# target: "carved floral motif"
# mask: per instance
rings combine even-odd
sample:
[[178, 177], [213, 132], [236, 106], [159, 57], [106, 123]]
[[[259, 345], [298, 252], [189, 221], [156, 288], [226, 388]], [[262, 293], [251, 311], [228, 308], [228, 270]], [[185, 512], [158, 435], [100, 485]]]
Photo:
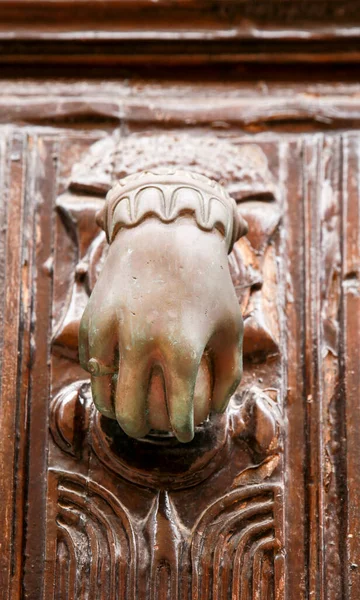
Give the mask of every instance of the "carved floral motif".
[[[278, 291], [277, 234], [281, 218], [277, 182], [261, 147], [211, 135], [197, 136], [184, 133], [122, 136], [117, 132], [92, 146], [73, 170], [67, 190], [58, 199], [57, 204], [62, 226], [72, 248], [73, 272], [67, 273], [68, 291], [57, 302], [62, 309], [53, 329], [53, 358], [56, 372], [64, 383], [58, 387], [50, 406], [50, 426], [53, 438], [63, 457], [64, 469], [53, 470], [58, 491], [57, 542], [55, 553], [54, 589], [61, 600], [76, 597], [88, 599], [100, 581], [102, 591], [110, 600], [136, 598], [140, 600], [170, 599], [224, 600], [229, 597], [246, 600], [274, 599], [280, 555], [282, 489], [277, 483], [282, 450], [281, 440], [282, 418], [276, 391], [262, 384], [260, 373], [255, 386], [252, 372], [278, 359], [280, 350], [280, 324], [275, 299]], [[92, 405], [89, 381], [77, 365], [79, 320], [96, 282], [107, 252], [105, 236], [94, 219], [104, 204], [105, 195], [116, 180], [139, 170], [178, 165], [218, 180], [238, 200], [237, 211], [249, 224], [250, 234], [235, 244], [229, 262], [233, 281], [244, 318], [244, 359], [245, 381], [224, 415], [212, 416], [197, 427], [195, 439], [184, 447], [172, 435], [152, 433], [144, 440], [128, 439], [116, 422], [99, 414]], [[65, 376], [70, 365], [69, 373], [79, 373], [78, 380]], [[146, 496], [148, 504], [142, 512], [139, 507]], [[136, 502], [127, 506], [127, 498], [137, 498]]]
[[[238, 205], [239, 212], [248, 222], [250, 233], [246, 238], [236, 243], [229, 260], [234, 283], [244, 315], [244, 358], [257, 362], [279, 352], [279, 325], [273, 298], [276, 293], [276, 268], [274, 252], [271, 243], [281, 219], [281, 210], [277, 201], [277, 187], [263, 151], [253, 144], [239, 146], [211, 136], [201, 138], [180, 134], [174, 136], [154, 135], [148, 138], [133, 136], [122, 139], [116, 134], [93, 145], [82, 161], [74, 166], [68, 191], [59, 197], [57, 204], [59, 212], [78, 251], [78, 262], [75, 269], [73, 288], [69, 294], [64, 311], [55, 329], [53, 342], [58, 351], [77, 360], [77, 347], [79, 319], [84, 310], [104, 260], [106, 249], [103, 234], [95, 222], [96, 215], [103, 205], [103, 198], [116, 180], [140, 168], [153, 168], [169, 165], [182, 165], [211, 177], [223, 184], [232, 196], [241, 201]], [[94, 193], [102, 197], [93, 197]]]
[[174, 167], [181, 168], [199, 173], [217, 181], [227, 189], [230, 195], [238, 201], [248, 198], [261, 198], [272, 201], [277, 195], [277, 187], [273, 176], [269, 168], [267, 158], [259, 146], [255, 144], [235, 144], [231, 141], [209, 134], [202, 136], [196, 136], [181, 132], [170, 134], [132, 135], [128, 137], [122, 137], [119, 131], [94, 144], [81, 162], [74, 166], [69, 184], [70, 190], [94, 193], [104, 196], [117, 180], [136, 172], [149, 171], [161, 167], [165, 168]]

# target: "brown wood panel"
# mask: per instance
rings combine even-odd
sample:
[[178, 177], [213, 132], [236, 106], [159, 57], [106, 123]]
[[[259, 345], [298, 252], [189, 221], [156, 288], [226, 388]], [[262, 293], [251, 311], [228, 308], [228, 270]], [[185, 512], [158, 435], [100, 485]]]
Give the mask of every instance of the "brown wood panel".
[[254, 2], [250, 0], [226, 0], [210, 3], [204, 0], [161, 0], [155, 3], [150, 0], [95, 0], [70, 2], [66, 0], [1, 0], [0, 5], [1, 16], [0, 29], [0, 62], [86, 64], [161, 62], [203, 63], [225, 61], [265, 62], [270, 63], [307, 61], [325, 63], [332, 59], [342, 62], [358, 62], [360, 49], [359, 18], [360, 1], [312, 0], [265, 0]]
[[[83, 81], [41, 82], [4, 82], [0, 104], [0, 119], [17, 121], [16, 125], [1, 127], [0, 164], [4, 224], [0, 241], [4, 294], [0, 303], [2, 356], [0, 464], [3, 484], [0, 520], [5, 524], [1, 537], [1, 598], [56, 599], [101, 597], [118, 598], [180, 598], [231, 598], [355, 600], [359, 592], [358, 521], [358, 399], [359, 133], [340, 131], [358, 124], [358, 84], [287, 84], [269, 81], [267, 89], [244, 82], [142, 81]], [[244, 216], [251, 215], [255, 202], [263, 203], [257, 234], [237, 245], [230, 259], [235, 286], [245, 316], [244, 379], [229, 412], [231, 434], [223, 447], [222, 425], [215, 436], [220, 448], [198, 472], [191, 464], [175, 478], [160, 470], [155, 445], [151, 453], [139, 444], [132, 446], [111, 423], [99, 418], [92, 409], [86, 373], [77, 365], [76, 328], [105, 247], [93, 218], [110, 184], [118, 175], [166, 162], [186, 164], [191, 159], [199, 170], [220, 178], [235, 193]], [[276, 440], [272, 449], [261, 447], [261, 438], [245, 436], [238, 415], [248, 420], [247, 405], [265, 422], [264, 430]], [[172, 459], [161, 453], [161, 468], [171, 470]], [[88, 270], [87, 287], [78, 275], [86, 262]], [[255, 166], [251, 172], [247, 161], [252, 155]], [[201, 452], [196, 444], [188, 451]], [[257, 335], [253, 322], [261, 325]]]
[[35, 201], [31, 218], [33, 224], [34, 256], [35, 270], [33, 280], [31, 344], [32, 353], [31, 360], [32, 366], [28, 389], [28, 454], [27, 458], [28, 496], [26, 519], [26, 539], [23, 584], [27, 599], [41, 598], [44, 566], [44, 517], [47, 508], [46, 499], [47, 450], [48, 426], [48, 403], [50, 387], [49, 370], [49, 331], [51, 320], [52, 280], [52, 257], [53, 247], [52, 232], [54, 217], [53, 209], [56, 193], [56, 145], [45, 137], [36, 136], [30, 140], [34, 146], [32, 167], [39, 175], [30, 182], [30, 194]]
[[1, 587], [5, 598], [10, 596], [12, 588], [15, 594], [19, 594], [19, 582], [17, 577], [17, 585], [12, 586], [14, 576], [18, 575], [22, 555], [21, 550], [21, 536], [19, 545], [18, 526], [17, 519], [21, 522], [23, 518], [21, 488], [23, 476], [20, 460], [19, 446], [23, 444], [25, 431], [23, 424], [18, 418], [23, 415], [23, 408], [20, 403], [19, 392], [22, 383], [21, 372], [21, 353], [23, 340], [21, 298], [23, 239], [24, 192], [23, 181], [26, 159], [24, 152], [25, 138], [20, 132], [3, 138], [1, 162], [4, 177], [2, 191], [3, 195], [4, 217], [2, 232], [6, 231], [2, 260], [5, 276], [3, 291], [2, 320], [1, 401], [1, 452], [0, 467], [2, 483], [1, 520], [3, 530], [1, 544]]
[[287, 555], [286, 576], [286, 590], [297, 590], [300, 599], [307, 598], [307, 563], [306, 532], [307, 522], [305, 481], [306, 473], [306, 416], [304, 402], [300, 400], [304, 397], [304, 371], [303, 364], [304, 342], [304, 308], [305, 292], [303, 264], [304, 260], [303, 190], [303, 172], [299, 167], [303, 154], [303, 141], [299, 140], [291, 143], [287, 178], [284, 184], [285, 209], [284, 222], [284, 236], [286, 247], [286, 260], [285, 265], [287, 286], [286, 293], [286, 323], [287, 345], [285, 384], [286, 388], [285, 407], [287, 418], [287, 434], [285, 438], [285, 460], [286, 468], [284, 474], [287, 493], [285, 499], [285, 526]]
[[343, 536], [344, 551], [347, 561], [348, 598], [353, 600], [360, 594], [359, 545], [357, 541], [357, 534], [359, 526], [359, 513], [357, 509], [360, 491], [359, 470], [359, 446], [358, 442], [359, 410], [358, 392], [359, 388], [359, 350], [358, 337], [360, 316], [359, 297], [359, 252], [360, 230], [359, 194], [360, 168], [359, 137], [351, 135], [345, 135], [344, 142], [343, 192], [342, 215], [342, 278], [343, 282], [342, 295], [342, 376], [341, 400], [345, 403], [345, 424], [342, 443], [346, 445], [346, 473], [347, 477], [343, 487], [344, 501], [347, 519], [347, 527], [343, 529]]
[[[360, 128], [360, 112], [358, 98], [360, 92], [357, 71], [340, 71], [337, 81], [321, 70], [321, 77], [313, 77], [307, 68], [298, 71], [298, 77], [294, 77], [294, 69], [283, 71], [283, 80], [274, 75], [268, 80], [268, 70], [264, 68], [254, 72], [240, 68], [224, 72], [214, 67], [211, 72], [203, 73], [201, 80], [197, 70], [160, 72], [152, 70], [147, 78], [141, 73], [115, 78], [113, 72], [109, 73], [109, 79], [64, 77], [41, 80], [24, 78], [23, 73], [15, 72], [15, 77], [2, 79], [0, 102], [0, 124], [12, 123], [56, 127], [77, 127], [78, 131], [95, 129], [101, 132], [109, 131], [125, 122], [132, 128], [146, 130], [147, 126], [156, 125], [160, 128], [177, 127], [182, 129], [208, 126], [224, 135], [229, 127], [250, 133], [281, 131], [287, 133]], [[347, 81], [351, 74], [354, 80]]]

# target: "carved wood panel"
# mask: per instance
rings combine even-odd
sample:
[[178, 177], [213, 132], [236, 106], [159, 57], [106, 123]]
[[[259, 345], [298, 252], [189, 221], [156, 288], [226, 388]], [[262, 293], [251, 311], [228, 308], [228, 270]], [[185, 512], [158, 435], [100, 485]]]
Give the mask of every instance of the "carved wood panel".
[[[278, 228], [281, 216], [279, 144], [247, 144], [240, 140], [222, 139], [208, 132], [198, 135], [176, 132], [122, 135], [117, 131], [89, 147], [72, 169], [68, 187], [57, 199], [58, 220], [56, 233], [54, 271], [63, 269], [59, 286], [54, 279], [54, 316], [52, 347], [53, 396], [50, 408], [50, 428], [55, 444], [62, 452], [50, 450], [51, 487], [57, 489], [57, 544], [51, 547], [47, 560], [56, 565], [54, 573], [65, 598], [80, 595], [89, 598], [93, 587], [86, 574], [90, 570], [95, 581], [101, 578], [110, 598], [124, 597], [151, 598], [212, 598], [229, 596], [252, 598], [261, 591], [263, 598], [272, 598], [283, 575], [281, 567], [282, 525], [281, 431], [282, 427], [281, 356], [280, 349], [282, 304], [269, 301], [284, 276], [276, 262], [280, 245]], [[144, 441], [127, 438], [115, 421], [103, 417], [94, 409], [85, 373], [79, 368], [77, 351], [79, 322], [107, 249], [103, 233], [96, 224], [95, 214], [102, 206], [106, 192], [117, 179], [139, 170], [179, 165], [222, 181], [239, 203], [240, 210], [249, 223], [251, 233], [245, 242], [239, 242], [230, 259], [235, 286], [245, 316], [244, 343], [245, 378], [225, 416], [213, 417], [198, 428], [194, 441], [184, 445], [171, 438], [154, 434]], [[101, 556], [98, 537], [104, 527], [109, 555]], [[72, 254], [69, 264], [64, 263], [64, 251]], [[274, 173], [264, 152], [271, 154]], [[118, 547], [118, 554], [112, 555], [112, 544]], [[48, 589], [60, 589], [52, 581]], [[113, 532], [113, 523], [120, 519], [117, 529]]]
[[[3, 128], [1, 132], [0, 169], [5, 209], [1, 241], [6, 287], [1, 303], [2, 397], [1, 431], [8, 432], [0, 446], [0, 471], [4, 477], [4, 501], [0, 505], [5, 550], [1, 556], [1, 597], [59, 600], [101, 598], [254, 600], [321, 599], [357, 599], [360, 587], [356, 537], [358, 514], [357, 378], [360, 141], [358, 133], [244, 135], [235, 126], [222, 130], [206, 126], [188, 127], [132, 122], [120, 128], [94, 129]], [[249, 235], [238, 242], [228, 260], [244, 321], [244, 377], [225, 414], [212, 418], [197, 428], [195, 439], [184, 446], [168, 436], [152, 434], [145, 441], [127, 438], [116, 422], [99, 415], [92, 404], [88, 376], [78, 365], [77, 340], [79, 321], [108, 248], [94, 217], [112, 183], [130, 172], [160, 166], [183, 166], [219, 180], [232, 193], [249, 225]]]

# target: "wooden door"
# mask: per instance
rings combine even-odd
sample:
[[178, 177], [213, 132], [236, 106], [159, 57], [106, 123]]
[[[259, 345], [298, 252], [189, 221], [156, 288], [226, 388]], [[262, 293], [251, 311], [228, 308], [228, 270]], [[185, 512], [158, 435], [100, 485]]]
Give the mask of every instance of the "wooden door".
[[[226, 3], [226, 10], [210, 9], [206, 17], [197, 2], [166, 4], [158, 14], [145, 2], [129, 7], [119, 1], [101, 8], [93, 1], [86, 18], [80, 7], [64, 39], [69, 6], [51, 2], [45, 19], [41, 4], [23, 5], [20, 17], [4, 2], [2, 85], [0, 99], [1, 272], [0, 329], [1, 366], [0, 445], [1, 499], [0, 597], [4, 599], [215, 600], [358, 600], [360, 591], [359, 501], [359, 341], [360, 161], [358, 51], [352, 3], [336, 13], [337, 2], [317, 11], [293, 1], [287, 8], [255, 6]], [[240, 214], [248, 221], [249, 234], [236, 243], [228, 261], [244, 321], [244, 377], [225, 414], [206, 421], [187, 445], [156, 434], [143, 441], [129, 439], [114, 421], [100, 415], [92, 403], [88, 374], [80, 368], [78, 356], [78, 325], [107, 253], [107, 243], [95, 217], [113, 183], [125, 175], [164, 166], [193, 170], [221, 182], [236, 200]], [[239, 25], [230, 43], [221, 26]], [[251, 35], [244, 14], [259, 25], [258, 35]], [[325, 58], [344, 62], [344, 66], [321, 66]], [[343, 34], [330, 25], [335, 19], [343, 20]], [[116, 35], [108, 31], [112, 19], [119, 19]], [[39, 64], [24, 71], [29, 56]], [[135, 49], [130, 56], [126, 40], [130, 37]], [[94, 55], [102, 66], [89, 68]], [[265, 48], [259, 30], [271, 40]], [[325, 14], [331, 35], [324, 33]], [[16, 37], [5, 35], [11, 25]], [[30, 34], [23, 34], [27, 18]]]

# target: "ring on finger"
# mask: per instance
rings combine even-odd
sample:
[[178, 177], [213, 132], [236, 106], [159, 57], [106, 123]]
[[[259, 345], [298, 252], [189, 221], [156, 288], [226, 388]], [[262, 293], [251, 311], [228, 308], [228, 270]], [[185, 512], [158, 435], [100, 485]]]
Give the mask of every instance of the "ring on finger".
[[108, 375], [116, 373], [116, 369], [114, 367], [110, 367], [106, 365], [97, 359], [96, 358], [92, 358], [88, 361], [87, 366], [87, 371], [93, 376], [101, 376]]

